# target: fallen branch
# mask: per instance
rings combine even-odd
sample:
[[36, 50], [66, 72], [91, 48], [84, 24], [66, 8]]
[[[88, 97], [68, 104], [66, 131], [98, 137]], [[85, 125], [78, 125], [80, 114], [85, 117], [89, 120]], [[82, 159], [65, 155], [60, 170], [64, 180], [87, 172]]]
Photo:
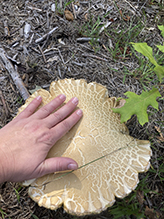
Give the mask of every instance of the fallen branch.
[[13, 66], [9, 59], [7, 58], [8, 56], [5, 51], [0, 44], [0, 59], [1, 59], [4, 66], [8, 72], [11, 76], [16, 86], [24, 100], [26, 100], [30, 95], [28, 91], [24, 85], [24, 84], [21, 78], [20, 77], [20, 76], [16, 70]]

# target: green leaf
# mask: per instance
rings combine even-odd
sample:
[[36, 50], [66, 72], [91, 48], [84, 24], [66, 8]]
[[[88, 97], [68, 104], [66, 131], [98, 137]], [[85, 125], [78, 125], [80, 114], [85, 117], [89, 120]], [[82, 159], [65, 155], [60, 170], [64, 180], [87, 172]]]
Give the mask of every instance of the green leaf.
[[36, 84], [35, 89], [29, 90], [32, 95], [35, 91], [36, 91], [40, 89], [42, 89], [42, 87], [41, 87], [37, 85]]
[[121, 114], [121, 121], [122, 123], [126, 121], [131, 118], [132, 115], [137, 115], [138, 120], [141, 125], [144, 125], [148, 120], [147, 107], [150, 105], [154, 107], [154, 108], [158, 110], [158, 103], [156, 100], [156, 98], [161, 96], [158, 90], [158, 89], [154, 88], [150, 91], [146, 91], [148, 92], [143, 91], [141, 95], [138, 95], [134, 93], [129, 91], [124, 94], [129, 98], [125, 100], [127, 101], [126, 102], [123, 107], [119, 108], [112, 108], [113, 111], [117, 113]]
[[164, 53], [164, 43], [162, 47], [162, 45], [156, 45], [160, 51]]
[[164, 78], [164, 66], [161, 66], [157, 64], [154, 69], [154, 71], [157, 75], [159, 79], [160, 82], [162, 82], [162, 78]]
[[153, 52], [151, 47], [146, 44], [148, 43], [135, 43], [131, 42], [131, 43], [135, 50], [147, 57], [152, 64], [157, 65], [157, 63], [153, 56]]
[[161, 31], [161, 34], [164, 38], [164, 25], [158, 25], [159, 30]]

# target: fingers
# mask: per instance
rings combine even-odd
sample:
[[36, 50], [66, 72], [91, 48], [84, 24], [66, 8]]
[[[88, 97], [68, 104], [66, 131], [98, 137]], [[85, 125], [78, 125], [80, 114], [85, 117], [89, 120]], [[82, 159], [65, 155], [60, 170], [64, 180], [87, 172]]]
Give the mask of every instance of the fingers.
[[51, 140], [53, 145], [54, 144], [58, 141], [56, 140], [58, 140], [63, 136], [78, 122], [82, 116], [83, 113], [81, 109], [78, 109], [67, 118], [58, 124], [54, 127], [50, 129], [52, 138]]
[[78, 168], [78, 164], [73, 159], [65, 157], [57, 157], [53, 158], [49, 158], [45, 160], [45, 161], [40, 164], [36, 170], [38, 175], [34, 177], [38, 177], [37, 178], [47, 174], [56, 172], [60, 171], [69, 170], [76, 170]]
[[57, 108], [65, 101], [66, 97], [64, 94], [61, 94], [53, 100], [41, 108], [36, 112], [35, 111], [40, 104], [41, 104], [42, 98], [39, 96], [34, 99], [16, 118], [16, 119], [20, 119], [25, 118], [32, 116], [34, 120], [35, 119], [44, 119], [45, 117], [45, 121], [47, 125], [47, 127], [51, 128], [52, 127], [61, 121], [66, 117], [74, 110], [78, 103], [78, 99], [76, 97], [71, 99], [68, 103], [56, 112], [52, 114], [51, 113]]
[[51, 128], [60, 122], [65, 118], [72, 113], [72, 112], [76, 107], [78, 103], [78, 99], [76, 97], [72, 98], [70, 101], [69, 100], [67, 104], [62, 107], [57, 111], [54, 113], [53, 113], [46, 118], [44, 119], [45, 123], [48, 128]]
[[38, 96], [33, 100], [32, 101], [15, 119], [21, 119], [26, 118], [32, 115], [40, 104], [41, 104], [42, 100], [42, 97], [40, 96]]
[[38, 119], [42, 119], [48, 116], [57, 108], [65, 101], [66, 97], [64, 94], [61, 94], [58, 96], [50, 102], [38, 110], [33, 116], [33, 118]]

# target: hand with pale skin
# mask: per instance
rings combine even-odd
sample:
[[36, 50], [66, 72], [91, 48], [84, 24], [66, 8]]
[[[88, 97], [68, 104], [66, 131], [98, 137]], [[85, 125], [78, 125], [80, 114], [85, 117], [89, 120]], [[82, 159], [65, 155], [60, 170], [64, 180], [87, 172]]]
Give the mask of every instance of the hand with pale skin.
[[75, 97], [68, 101], [69, 102], [60, 108], [60, 109], [53, 113], [52, 112], [62, 104], [66, 99], [65, 95], [61, 94], [49, 103], [41, 108], [35, 112], [35, 111], [42, 101], [42, 98], [39, 96], [32, 101], [15, 119], [10, 122], [0, 130], [0, 183], [7, 181], [18, 182], [34, 178], [40, 177], [44, 175], [58, 171], [69, 170], [74, 170], [78, 168], [78, 164], [70, 158], [62, 157], [46, 158], [47, 155], [52, 146], [75, 125], [79, 120], [82, 116], [82, 111], [79, 109], [74, 112], [79, 100]]

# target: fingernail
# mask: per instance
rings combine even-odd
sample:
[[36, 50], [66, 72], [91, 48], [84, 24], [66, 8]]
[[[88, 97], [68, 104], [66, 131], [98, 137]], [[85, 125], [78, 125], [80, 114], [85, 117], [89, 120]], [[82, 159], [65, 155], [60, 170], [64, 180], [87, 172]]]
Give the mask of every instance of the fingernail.
[[77, 115], [81, 116], [83, 113], [81, 109], [78, 109], [76, 112]]
[[60, 99], [64, 101], [66, 98], [67, 97], [63, 94], [62, 93], [59, 97]]
[[76, 105], [78, 104], [78, 99], [79, 98], [75, 97], [72, 99], [72, 103]]
[[37, 100], [41, 100], [42, 97], [41, 96], [37, 96], [36, 98]]
[[68, 169], [71, 170], [76, 170], [78, 168], [77, 164], [73, 164], [72, 163], [68, 164]]

